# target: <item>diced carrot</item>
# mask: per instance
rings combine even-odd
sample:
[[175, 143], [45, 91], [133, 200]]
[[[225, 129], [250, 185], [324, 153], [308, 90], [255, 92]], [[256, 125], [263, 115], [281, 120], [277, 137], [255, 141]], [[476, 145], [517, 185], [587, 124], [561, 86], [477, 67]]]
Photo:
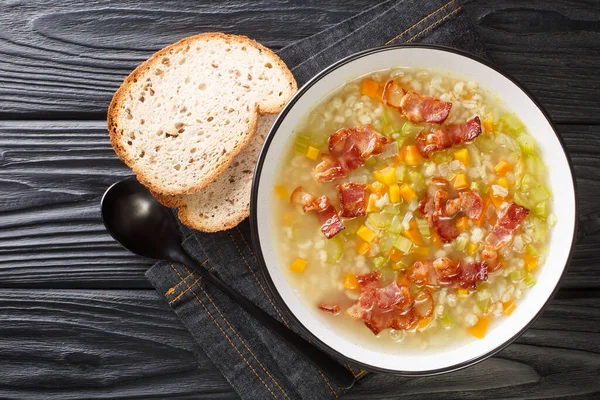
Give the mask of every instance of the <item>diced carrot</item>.
[[391, 258], [389, 259], [395, 263], [399, 261], [403, 256], [404, 255], [403, 252], [398, 249], [394, 246], [391, 246], [393, 247], [389, 250], [388, 255]]
[[516, 303], [514, 301], [510, 300], [509, 301], [502, 303], [503, 309], [503, 313], [508, 316], [512, 314], [516, 307]]
[[500, 161], [494, 168], [495, 172], [500, 176], [504, 176], [511, 168], [510, 164], [509, 164], [505, 161]]
[[362, 83], [361, 92], [362, 95], [364, 95], [377, 99], [381, 99], [381, 94], [378, 95], [379, 83], [371, 79], [364, 79]]
[[400, 202], [401, 198], [400, 192], [400, 188], [398, 184], [395, 183], [389, 186], [389, 198], [391, 203], [396, 203]]
[[421, 246], [413, 246], [411, 249], [411, 253], [414, 255], [421, 257], [427, 257], [429, 254], [429, 247]]
[[490, 193], [490, 200], [495, 207], [497, 208], [507, 199], [503, 196], [495, 195], [492, 190], [492, 193]]
[[435, 230], [431, 230], [430, 235], [431, 233], [431, 238], [430, 238], [432, 245], [436, 246], [437, 247], [441, 246], [441, 242], [439, 236]]
[[309, 145], [306, 153], [306, 157], [312, 160], [316, 161], [320, 154], [320, 153], [319, 149]]
[[357, 245], [357, 253], [361, 255], [365, 255], [369, 252], [370, 248], [370, 244], [362, 240], [359, 240], [358, 244]]
[[510, 187], [510, 184], [506, 178], [507, 177], [502, 177], [497, 180], [497, 184], [503, 187], [508, 188]]
[[380, 197], [386, 193], [388, 189], [386, 188], [388, 187], [378, 180], [370, 184], [368, 187], [370, 191]]
[[350, 273], [346, 273], [344, 276], [342, 283], [344, 288], [346, 289], [353, 290], [359, 289], [359, 284], [357, 279], [356, 276]]
[[456, 220], [456, 226], [459, 230], [464, 231], [468, 229], [469, 228], [468, 217], [464, 216], [460, 217]]
[[419, 246], [423, 245], [424, 243], [422, 238], [418, 230], [416, 229], [410, 229], [402, 232], [403, 236], [407, 237], [410, 240], [415, 244]]
[[433, 318], [432, 316], [428, 316], [430, 317], [423, 318], [418, 321], [417, 326], [417, 330], [421, 331], [422, 330], [428, 326], [431, 322]]
[[373, 194], [371, 194], [368, 199], [366, 212], [369, 213], [378, 212], [379, 210], [380, 209], [376, 206], [375, 199], [375, 195]]
[[294, 260], [295, 261], [291, 264], [290, 268], [293, 272], [300, 273], [304, 272], [308, 262], [304, 259], [298, 258]]
[[454, 151], [454, 158], [462, 163], [463, 165], [468, 166], [469, 164], [469, 154], [467, 149], [465, 148], [458, 150]]
[[405, 201], [410, 202], [416, 197], [416, 194], [412, 188], [405, 183], [400, 187], [400, 193], [401, 195]]
[[424, 160], [420, 153], [415, 145], [409, 145], [404, 147], [404, 155], [405, 163], [409, 166], [418, 166], [422, 164]]
[[528, 254], [524, 256], [525, 266], [526, 270], [531, 273], [532, 272], [533, 272], [537, 269], [538, 265], [538, 261], [537, 257], [532, 256]]
[[493, 125], [494, 123], [492, 118], [488, 118], [482, 121], [482, 125], [485, 131], [488, 132], [492, 132], [493, 130]]
[[452, 185], [458, 190], [460, 190], [465, 189], [469, 187], [469, 183], [466, 174], [462, 173], [461, 173], [457, 175], [456, 175], [452, 181]]
[[366, 242], [371, 242], [376, 237], [376, 233], [374, 232], [366, 226], [362, 225], [357, 231], [357, 235]]
[[480, 339], [484, 337], [488, 329], [489, 323], [489, 317], [487, 316], [482, 316], [476, 324], [468, 329], [468, 333], [475, 337]]
[[474, 256], [479, 247], [479, 244], [471, 242], [469, 242], [469, 244], [467, 246], [467, 252], [470, 256]]
[[274, 187], [275, 191], [275, 192], [278, 197], [283, 199], [285, 198], [289, 198], [290, 194], [284, 185], [278, 185]]
[[393, 167], [386, 167], [373, 173], [374, 176], [377, 181], [381, 182], [386, 185], [391, 185], [395, 183], [396, 183], [395, 174], [396, 169]]

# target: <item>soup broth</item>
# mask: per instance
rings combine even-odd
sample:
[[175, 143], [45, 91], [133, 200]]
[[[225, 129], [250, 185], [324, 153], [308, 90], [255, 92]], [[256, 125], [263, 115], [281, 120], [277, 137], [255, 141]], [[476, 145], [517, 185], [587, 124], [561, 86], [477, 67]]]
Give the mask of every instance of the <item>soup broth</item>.
[[281, 267], [298, 296], [318, 312], [332, 330], [372, 348], [391, 345], [418, 351], [484, 337], [491, 321], [510, 317], [529, 287], [535, 285], [537, 271], [543, 266], [550, 232], [557, 219], [551, 211], [552, 195], [547, 183], [547, 171], [534, 138], [503, 101], [470, 80], [440, 70], [399, 68], [377, 72], [349, 82], [315, 106], [298, 126], [278, 169], [274, 191], [273, 229]]

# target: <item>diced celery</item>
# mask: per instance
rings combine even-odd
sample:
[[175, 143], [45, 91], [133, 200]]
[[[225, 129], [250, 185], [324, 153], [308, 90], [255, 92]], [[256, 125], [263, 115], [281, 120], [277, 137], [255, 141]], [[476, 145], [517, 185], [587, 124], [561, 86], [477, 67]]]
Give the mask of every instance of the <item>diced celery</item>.
[[397, 234], [401, 233], [403, 230], [403, 224], [402, 226], [403, 218], [399, 216], [401, 215], [395, 215], [392, 219], [392, 220], [388, 228], [388, 231], [392, 233]]
[[392, 247], [393, 246], [394, 246], [399, 236], [395, 234], [384, 234], [379, 241], [378, 244], [381, 254], [387, 254]]
[[409, 182], [410, 182], [412, 187], [414, 191], [419, 191], [425, 188], [425, 182], [426, 180], [424, 176], [419, 171], [415, 170], [410, 170], [408, 173]]
[[517, 134], [525, 131], [525, 127], [516, 115], [512, 113], [508, 113], [503, 115], [499, 118], [499, 124], [502, 124], [503, 128], [509, 132], [515, 134]]
[[526, 247], [526, 252], [528, 255], [536, 257], [540, 255], [540, 253], [536, 247], [531, 244], [528, 244]]
[[517, 282], [521, 281], [524, 277], [524, 271], [522, 270], [516, 270], [510, 273], [510, 278], [513, 282]]
[[529, 192], [532, 188], [536, 186], [537, 184], [533, 177], [529, 174], [525, 174], [521, 180], [519, 187], [523, 192]]
[[543, 218], [547, 217], [548, 213], [548, 202], [546, 201], [542, 201], [535, 206], [534, 210], [534, 214], [539, 217]]
[[406, 166], [403, 164], [399, 164], [401, 165], [396, 166], [396, 170], [395, 174], [396, 180], [400, 182], [404, 182], [405, 181], [406, 171]]
[[544, 185], [540, 185], [530, 190], [530, 197], [533, 202], [537, 204], [538, 203], [548, 199], [551, 197], [551, 193]]
[[339, 262], [343, 254], [344, 246], [344, 242], [338, 235], [327, 240], [326, 244], [327, 258], [327, 263], [335, 263]]
[[295, 142], [295, 151], [301, 154], [306, 154], [307, 149], [311, 142], [311, 138], [309, 136], [305, 135], [298, 135]]
[[529, 273], [528, 272], [525, 276], [524, 283], [525, 283], [527, 287], [531, 287], [535, 285], [536, 284], [536, 280], [533, 274]]
[[489, 310], [489, 306], [491, 301], [490, 297], [487, 298], [482, 300], [480, 300], [477, 302], [478, 306], [482, 312], [482, 314], [486, 314]]
[[530, 155], [525, 158], [525, 162], [526, 170], [530, 173], [537, 175], [543, 175], [546, 171], [546, 166], [538, 155]]
[[534, 239], [535, 241], [539, 241], [543, 239], [546, 235], [547, 231], [547, 223], [543, 220], [541, 218], [535, 217], [533, 223], [533, 233]]
[[390, 214], [395, 215], [400, 213], [400, 205], [402, 201], [402, 199], [400, 199], [400, 203], [393, 203], [389, 204], [384, 207], [385, 212]]
[[399, 250], [406, 254], [410, 251], [413, 245], [412, 241], [409, 239], [403, 236], [399, 236], [397, 240], [396, 239], [395, 247]]
[[535, 151], [535, 140], [530, 135], [526, 134], [523, 134], [519, 136], [518, 135], [517, 140], [524, 154], [533, 154]]
[[384, 267], [388, 260], [386, 257], [379, 256], [373, 258], [372, 261], [376, 269], [381, 269]]
[[460, 251], [464, 251], [469, 240], [468, 236], [464, 235], [460, 235], [456, 238], [455, 242], [456, 250]]
[[419, 127], [409, 122], [405, 122], [401, 129], [400, 133], [401, 133], [406, 136], [414, 132], [415, 133], [416, 133], [421, 130], [420, 129]]
[[416, 221], [418, 229], [422, 237], [427, 238], [431, 237], [429, 226], [427, 221], [423, 219], [417, 218]]
[[440, 319], [441, 320], [439, 320], [442, 326], [447, 329], [452, 328], [454, 324], [454, 322], [450, 313], [448, 310], [445, 310], [444, 313]]
[[381, 229], [387, 228], [390, 224], [394, 216], [395, 215], [385, 212], [381, 212], [379, 213], [372, 213], [368, 215], [367, 220], [373, 227]]

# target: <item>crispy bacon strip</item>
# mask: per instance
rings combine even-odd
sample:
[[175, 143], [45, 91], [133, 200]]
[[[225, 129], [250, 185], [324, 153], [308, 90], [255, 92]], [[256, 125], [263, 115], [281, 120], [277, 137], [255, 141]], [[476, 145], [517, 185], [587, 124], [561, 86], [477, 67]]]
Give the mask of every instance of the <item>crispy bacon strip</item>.
[[344, 183], [346, 184], [336, 186], [338, 193], [340, 204], [340, 214], [342, 217], [351, 218], [366, 215], [367, 200], [366, 191], [367, 186], [365, 184], [349, 183]]
[[467, 216], [469, 218], [473, 220], [478, 220], [481, 218], [483, 211], [483, 201], [478, 191], [473, 190], [473, 191], [460, 192], [459, 196], [461, 204], [461, 209]]
[[415, 91], [411, 90], [401, 100], [400, 106], [405, 117], [414, 123], [424, 122], [441, 124], [445, 121], [449, 114], [452, 107], [452, 103], [439, 100], [429, 96], [423, 96]]
[[339, 305], [331, 305], [323, 303], [318, 306], [318, 307], [320, 310], [334, 314], [340, 313], [339, 312], [341, 308]]
[[422, 130], [416, 137], [416, 145], [418, 150], [425, 158], [429, 158], [431, 154], [436, 151], [452, 147], [454, 145], [466, 142], [474, 139], [482, 133], [480, 118], [476, 116], [462, 124], [454, 124], [443, 127], [426, 134]]
[[355, 319], [363, 320], [368, 328], [376, 335], [383, 330], [388, 328], [401, 329], [409, 329], [414, 326], [418, 320], [414, 314], [412, 308], [415, 303], [407, 286], [399, 285], [395, 281], [384, 287], [377, 287], [380, 276], [377, 272], [357, 276], [361, 290], [361, 294], [356, 303], [347, 310], [347, 314]]
[[341, 129], [332, 134], [329, 139], [329, 154], [325, 154], [321, 155], [322, 161], [317, 166], [315, 172], [315, 177], [318, 182], [326, 182], [345, 177], [351, 171], [361, 166], [369, 156], [381, 153], [383, 146], [391, 140], [375, 131], [371, 125], [364, 125], [351, 128]]
[[514, 202], [512, 202], [498, 219], [492, 230], [485, 239], [486, 243], [491, 250], [497, 250], [508, 243], [513, 239], [514, 233], [520, 226], [527, 216], [529, 212], [528, 209], [519, 205]]
[[322, 196], [318, 199], [303, 190], [304, 189], [300, 186], [293, 191], [290, 198], [291, 202], [302, 206], [304, 212], [315, 211], [323, 233], [328, 239], [334, 236], [345, 228], [335, 209], [331, 204], [329, 198], [326, 196]]
[[467, 263], [454, 261], [444, 256], [433, 261], [429, 260], [423, 260], [415, 262], [412, 266], [407, 269], [405, 275], [408, 280], [419, 285], [440, 286], [469, 289], [475, 289], [477, 282], [486, 281], [488, 276], [488, 264], [484, 261]]

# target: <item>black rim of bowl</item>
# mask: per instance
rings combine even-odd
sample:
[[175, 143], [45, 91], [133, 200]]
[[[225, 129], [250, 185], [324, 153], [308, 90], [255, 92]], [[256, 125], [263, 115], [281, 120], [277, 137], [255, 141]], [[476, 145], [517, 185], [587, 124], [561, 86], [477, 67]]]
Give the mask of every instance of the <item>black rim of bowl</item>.
[[427, 376], [451, 372], [470, 366], [486, 359], [498, 353], [512, 343], [526, 331], [537, 319], [557, 292], [558, 288], [572, 257], [578, 225], [576, 197], [574, 201], [574, 229], [568, 256], [560, 277], [550, 296], [532, 319], [516, 334], [497, 347], [484, 354], [463, 362], [439, 369], [418, 371], [409, 371], [386, 369], [358, 361], [337, 351], [323, 342], [307, 328], [303, 324], [291, 311], [279, 293], [272, 280], [263, 256], [258, 233], [257, 207], [258, 189], [262, 168], [272, 140], [284, 118], [299, 99], [313, 86], [326, 76], [344, 65], [368, 55], [408, 47], [435, 50], [453, 53], [470, 59], [490, 68], [511, 81], [515, 85], [530, 99], [543, 114], [558, 140], [566, 157], [573, 186], [573, 194], [576, 190], [572, 164], [563, 140], [559, 135], [547, 112], [534, 97], [513, 78], [488, 61], [463, 51], [446, 46], [425, 44], [399, 44], [373, 48], [353, 54], [334, 63], [317, 74], [298, 90], [284, 108], [274, 123], [267, 137], [260, 154], [255, 171], [252, 185], [250, 209], [250, 226], [253, 246], [258, 263], [267, 283], [277, 302], [287, 313], [300, 328], [302, 332], [311, 342], [338, 359], [355, 364], [368, 371], [388, 373], [405, 376]]

